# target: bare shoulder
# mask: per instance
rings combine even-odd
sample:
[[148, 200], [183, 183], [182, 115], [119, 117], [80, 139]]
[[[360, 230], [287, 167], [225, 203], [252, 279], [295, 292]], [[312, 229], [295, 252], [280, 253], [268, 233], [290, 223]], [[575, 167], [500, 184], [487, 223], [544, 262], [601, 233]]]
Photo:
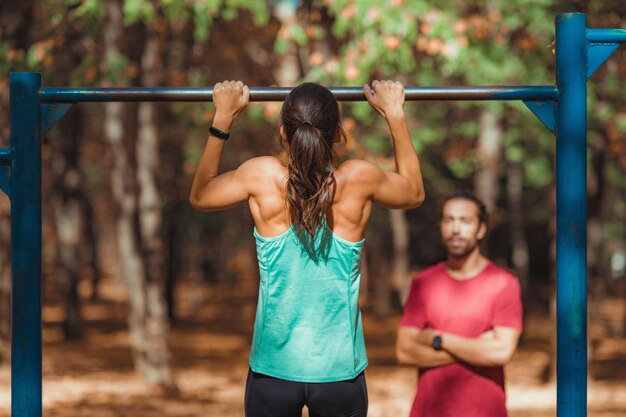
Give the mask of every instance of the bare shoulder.
[[279, 159], [273, 156], [261, 156], [252, 158], [243, 162], [237, 170], [245, 175], [251, 175], [255, 177], [268, 175], [269, 176], [275, 175], [276, 173], [284, 171], [285, 167], [279, 160]]
[[339, 165], [336, 171], [349, 178], [364, 180], [371, 180], [379, 177], [383, 173], [380, 167], [373, 163], [365, 160], [357, 159], [349, 159]]
[[258, 156], [249, 159], [241, 164], [242, 168], [250, 170], [253, 169], [270, 170], [285, 166], [274, 156]]
[[273, 156], [261, 156], [249, 159], [242, 163], [236, 171], [238, 176], [244, 181], [251, 195], [255, 196], [266, 195], [273, 195], [274, 192], [280, 192], [288, 169], [281, 163], [279, 159]]

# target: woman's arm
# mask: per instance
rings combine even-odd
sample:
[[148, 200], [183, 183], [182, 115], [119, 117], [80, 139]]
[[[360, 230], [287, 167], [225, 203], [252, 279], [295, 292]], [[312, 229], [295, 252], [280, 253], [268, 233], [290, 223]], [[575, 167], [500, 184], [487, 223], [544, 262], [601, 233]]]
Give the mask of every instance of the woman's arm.
[[[219, 175], [219, 170], [223, 151], [226, 141], [210, 134], [197, 168], [192, 184], [190, 196], [190, 202], [193, 207], [199, 210], [217, 210], [232, 207], [244, 202], [249, 198], [247, 169], [245, 162], [236, 170]], [[215, 85], [213, 92], [213, 100], [216, 110], [212, 126], [224, 132], [229, 132], [234, 121], [241, 111], [245, 108], [249, 101], [249, 89], [240, 81], [226, 81]]]
[[364, 93], [370, 105], [385, 118], [391, 132], [397, 173], [386, 172], [382, 171], [373, 194], [373, 198], [376, 203], [389, 208], [410, 208], [419, 206], [424, 201], [425, 195], [419, 159], [412, 144], [403, 107], [405, 95], [402, 83], [390, 81], [376, 81], [372, 82], [372, 87], [364, 85]]

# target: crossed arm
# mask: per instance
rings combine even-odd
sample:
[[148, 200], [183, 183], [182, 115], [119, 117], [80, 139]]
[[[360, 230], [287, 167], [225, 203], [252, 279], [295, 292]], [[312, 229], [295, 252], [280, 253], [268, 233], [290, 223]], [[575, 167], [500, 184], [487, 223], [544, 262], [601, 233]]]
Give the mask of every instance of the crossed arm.
[[[491, 330], [484, 333], [477, 338], [469, 338], [450, 333], [438, 332], [433, 329], [420, 329], [416, 327], [403, 326], [399, 329], [396, 347], [396, 357], [401, 364], [416, 366], [422, 368], [443, 366], [456, 362], [464, 362], [478, 366], [502, 366], [510, 361], [517, 347], [521, 332], [515, 328], [498, 326]], [[438, 351], [431, 347], [432, 339], [438, 334], [442, 336], [442, 350]]]

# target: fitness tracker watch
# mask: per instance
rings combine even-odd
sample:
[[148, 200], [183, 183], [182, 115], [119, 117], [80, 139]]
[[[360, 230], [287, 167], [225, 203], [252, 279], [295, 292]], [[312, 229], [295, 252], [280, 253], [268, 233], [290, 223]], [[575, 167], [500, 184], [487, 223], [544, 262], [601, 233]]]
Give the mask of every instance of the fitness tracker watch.
[[433, 339], [431, 345], [432, 346], [434, 350], [438, 351], [442, 350], [442, 339], [441, 335], [435, 335]]
[[209, 129], [210, 134], [218, 138], [223, 140], [227, 140], [229, 137], [229, 133], [227, 132], [223, 132], [223, 131], [212, 126]]

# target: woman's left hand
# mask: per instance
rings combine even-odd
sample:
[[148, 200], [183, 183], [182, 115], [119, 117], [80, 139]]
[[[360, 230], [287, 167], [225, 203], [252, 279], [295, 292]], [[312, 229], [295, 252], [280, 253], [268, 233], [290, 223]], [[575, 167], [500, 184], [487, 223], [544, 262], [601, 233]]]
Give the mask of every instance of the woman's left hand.
[[223, 81], [223, 82], [215, 84], [213, 91], [213, 99], [216, 109], [216, 113], [220, 113], [226, 115], [230, 115], [233, 119], [237, 117], [242, 110], [246, 107], [249, 101], [250, 93], [248, 86], [244, 85], [242, 81]]

